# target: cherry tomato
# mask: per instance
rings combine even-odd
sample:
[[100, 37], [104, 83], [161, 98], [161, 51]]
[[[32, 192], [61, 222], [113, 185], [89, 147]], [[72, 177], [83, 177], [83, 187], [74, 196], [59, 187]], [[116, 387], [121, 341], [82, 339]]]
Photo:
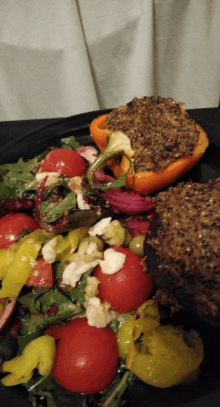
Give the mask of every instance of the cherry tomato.
[[151, 278], [144, 270], [141, 257], [130, 250], [122, 247], [114, 247], [114, 250], [126, 254], [126, 259], [124, 265], [119, 271], [113, 274], [109, 275], [102, 272], [100, 265], [96, 266], [93, 274], [100, 282], [98, 286], [99, 291], [98, 296], [103, 302], [108, 302], [115, 311], [122, 312], [130, 312], [136, 309], [148, 298], [152, 291], [153, 285]]
[[26, 229], [30, 229], [28, 230], [33, 231], [40, 227], [32, 217], [22, 213], [16, 213], [14, 214], [8, 214], [0, 218], [0, 249], [6, 248], [17, 241], [21, 232]]
[[58, 383], [64, 388], [73, 392], [80, 393], [95, 394], [106, 388], [112, 381], [117, 373], [118, 365], [118, 353], [116, 336], [110, 327], [100, 328], [89, 326], [86, 318], [78, 318], [68, 322], [63, 328], [63, 333], [58, 341], [54, 366], [52, 371]]
[[33, 268], [29, 277], [26, 283], [27, 286], [44, 287], [53, 287], [53, 272], [51, 263], [47, 263], [44, 259], [40, 259]]
[[56, 325], [52, 326], [46, 329], [45, 334], [53, 337], [57, 340], [60, 339], [63, 334], [65, 330], [66, 324], [65, 326], [61, 325]]
[[49, 152], [44, 159], [41, 164], [41, 168], [43, 172], [61, 172], [61, 174], [70, 177], [70, 178], [76, 176], [81, 176], [86, 173], [86, 165], [84, 160], [82, 156], [74, 150], [66, 149], [56, 149]]

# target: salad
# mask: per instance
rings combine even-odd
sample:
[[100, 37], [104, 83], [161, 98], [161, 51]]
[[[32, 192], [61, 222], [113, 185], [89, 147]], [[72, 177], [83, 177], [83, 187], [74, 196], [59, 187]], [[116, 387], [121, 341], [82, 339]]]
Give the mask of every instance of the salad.
[[[62, 138], [60, 147], [52, 147], [35, 158], [25, 161], [21, 158], [17, 163], [0, 165], [1, 182], [0, 187], [0, 275], [1, 381], [4, 386], [24, 385], [34, 406], [43, 405], [53, 407], [68, 405], [87, 407], [92, 406], [119, 406], [124, 404], [124, 392], [137, 378], [154, 387], [165, 388], [192, 380], [197, 375], [204, 356], [203, 342], [196, 330], [184, 330], [181, 326], [163, 322], [160, 312], [160, 308], [154, 297], [154, 286], [144, 264], [144, 240], [154, 217], [155, 203], [151, 197], [126, 190], [126, 174], [116, 179], [108, 169], [100, 167], [99, 152], [92, 146], [81, 146], [75, 137]], [[124, 138], [127, 157], [132, 157], [131, 147]]]

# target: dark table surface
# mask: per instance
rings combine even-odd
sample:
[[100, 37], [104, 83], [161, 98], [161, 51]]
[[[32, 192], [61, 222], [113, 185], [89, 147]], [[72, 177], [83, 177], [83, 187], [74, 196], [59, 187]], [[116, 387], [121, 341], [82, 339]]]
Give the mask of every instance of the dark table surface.
[[[0, 122], [0, 136], [4, 135], [4, 139], [7, 139], [7, 143], [13, 140], [14, 138], [23, 133], [24, 134], [35, 130], [45, 126], [51, 125], [52, 123], [57, 124], [61, 122], [69, 122], [71, 125], [71, 121], [69, 117], [65, 118], [60, 118], [44, 119], [32, 120], [14, 121], [4, 122]], [[217, 108], [195, 109], [188, 110], [189, 114], [194, 118], [205, 124], [215, 124], [220, 126], [220, 106]], [[80, 115], [70, 117], [72, 118], [76, 117], [80, 122], [86, 121], [85, 122], [88, 126], [90, 118], [96, 117], [100, 114], [108, 112], [110, 110], [104, 110], [102, 111], [98, 111], [86, 113]]]

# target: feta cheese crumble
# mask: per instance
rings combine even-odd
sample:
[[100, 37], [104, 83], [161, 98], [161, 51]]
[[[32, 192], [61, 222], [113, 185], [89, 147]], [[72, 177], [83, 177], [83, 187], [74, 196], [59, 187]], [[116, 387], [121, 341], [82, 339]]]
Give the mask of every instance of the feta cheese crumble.
[[116, 315], [115, 311], [110, 310], [110, 304], [106, 303], [102, 304], [99, 298], [95, 296], [89, 299], [86, 311], [86, 316], [88, 320], [88, 324], [91, 326], [94, 326], [98, 328], [102, 328], [107, 326]]
[[42, 255], [45, 261], [49, 263], [53, 263], [55, 261], [56, 257], [56, 252], [55, 248], [58, 243], [63, 239], [62, 235], [59, 235], [50, 240], [43, 246], [42, 251]]
[[109, 274], [109, 275], [113, 274], [117, 272], [122, 268], [124, 264], [126, 259], [126, 255], [123, 253], [118, 252], [111, 248], [108, 248], [108, 249], [104, 251], [104, 260], [100, 260], [99, 263], [103, 273], [105, 274]]
[[58, 172], [38, 172], [36, 175], [36, 179], [38, 183], [40, 183], [42, 182], [44, 178], [48, 176], [48, 178], [46, 182], [45, 186], [48, 186], [54, 183], [56, 183], [60, 175], [60, 173]]
[[83, 194], [85, 193], [85, 189], [82, 184], [82, 178], [79, 176], [75, 176], [70, 179], [70, 183], [69, 183], [71, 188], [76, 194], [77, 198], [77, 202], [78, 208], [82, 210], [86, 210], [90, 209], [90, 205], [85, 201]]
[[93, 260], [95, 261], [87, 262], [80, 261], [78, 262], [71, 262], [64, 270], [62, 279], [62, 283], [67, 284], [65, 285], [70, 285], [74, 288], [76, 284], [80, 279], [82, 275], [83, 274], [88, 271], [92, 270], [98, 265], [99, 261], [100, 260]]
[[90, 205], [87, 203], [86, 202], [84, 199], [83, 194], [79, 192], [76, 192], [77, 198], [77, 202], [78, 208], [82, 210], [86, 210], [90, 209]]
[[112, 218], [111, 217], [107, 217], [102, 219], [89, 229], [89, 235], [91, 236], [102, 235], [107, 225], [111, 222]]

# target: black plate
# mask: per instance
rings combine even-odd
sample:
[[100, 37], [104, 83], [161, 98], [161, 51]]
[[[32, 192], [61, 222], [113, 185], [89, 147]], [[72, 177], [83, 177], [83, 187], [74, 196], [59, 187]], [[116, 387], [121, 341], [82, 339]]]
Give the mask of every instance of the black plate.
[[[195, 320], [191, 321], [191, 317], [184, 316], [201, 334], [204, 340], [206, 356], [202, 366], [200, 379], [193, 384], [186, 386], [178, 386], [168, 389], [160, 389], [154, 388], [136, 380], [128, 392], [126, 392], [127, 401], [127, 407], [205, 407], [216, 407], [220, 405], [220, 371], [219, 367], [220, 359], [220, 330], [213, 327], [208, 327]], [[89, 125], [94, 118], [101, 114], [108, 112], [109, 110], [88, 113], [62, 119], [56, 119], [35, 121], [0, 123], [0, 163], [11, 162], [16, 162], [21, 156], [25, 159], [33, 157], [41, 152], [49, 146], [58, 145], [60, 138], [67, 137], [73, 135], [78, 138], [81, 144], [91, 144], [91, 139], [89, 133]], [[200, 182], [206, 182], [210, 179], [214, 179], [218, 177], [220, 173], [220, 126], [207, 120], [201, 119], [202, 110], [190, 112], [198, 122], [207, 132], [211, 142], [208, 149], [200, 163], [183, 178], [183, 180], [191, 179]], [[0, 385], [1, 396], [0, 397], [0, 406], [15, 407], [30, 407], [31, 405], [27, 400], [27, 394], [22, 386], [7, 388]]]

